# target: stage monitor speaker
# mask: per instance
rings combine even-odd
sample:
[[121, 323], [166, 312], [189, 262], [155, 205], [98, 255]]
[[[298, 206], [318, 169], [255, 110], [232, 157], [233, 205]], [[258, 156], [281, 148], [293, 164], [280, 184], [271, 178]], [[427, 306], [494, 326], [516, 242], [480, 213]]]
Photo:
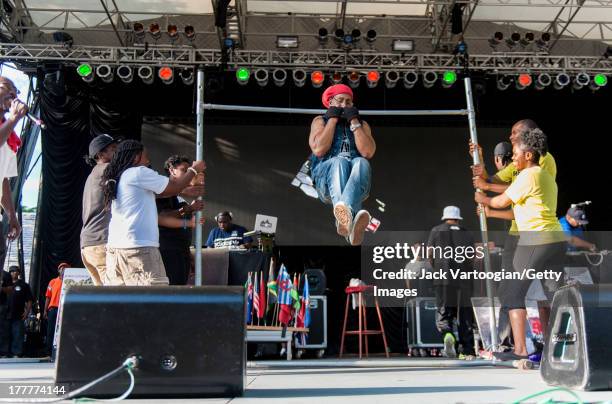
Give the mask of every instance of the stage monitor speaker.
[[312, 295], [326, 295], [326, 277], [324, 271], [321, 269], [304, 269], [304, 275], [308, 276], [309, 288], [309, 293]]
[[313, 349], [319, 349], [323, 350], [327, 348], [327, 296], [315, 295], [310, 295], [309, 300], [310, 317], [309, 332], [305, 341], [297, 337], [296, 348]]
[[[63, 309], [55, 378], [56, 384], [72, 391], [96, 379], [121, 365], [125, 359], [133, 355], [138, 357], [138, 367], [134, 370], [135, 386], [131, 397], [234, 397], [243, 395], [246, 373], [245, 318], [245, 300], [243, 287], [227, 286], [192, 287], [177, 286], [135, 287], [98, 287], [72, 286], [66, 294]], [[129, 375], [125, 372], [82, 394], [87, 397], [112, 397], [124, 393], [129, 385]]]
[[546, 342], [541, 363], [541, 375], [546, 383], [573, 389], [588, 390], [612, 390], [612, 349], [610, 349], [610, 337], [612, 333], [612, 285], [580, 285], [564, 287], [556, 292], [553, 299]]

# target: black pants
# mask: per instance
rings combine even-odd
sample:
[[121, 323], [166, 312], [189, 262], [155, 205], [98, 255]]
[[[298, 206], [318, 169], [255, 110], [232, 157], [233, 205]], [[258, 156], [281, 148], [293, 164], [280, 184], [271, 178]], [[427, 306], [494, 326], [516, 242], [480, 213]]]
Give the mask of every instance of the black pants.
[[184, 248], [160, 248], [160, 253], [165, 267], [166, 275], [169, 279], [169, 285], [186, 285], [188, 280], [191, 264], [189, 247], [188, 246]]
[[47, 331], [46, 346], [48, 354], [53, 354], [53, 343], [55, 332], [57, 317], [58, 311], [58, 307], [49, 308], [47, 316]]
[[439, 332], [443, 335], [448, 332], [453, 332], [453, 321], [458, 319], [459, 345], [459, 352], [467, 355], [474, 354], [474, 317], [470, 299], [472, 295], [472, 291], [468, 288], [462, 288], [452, 285], [438, 285], [434, 287], [437, 308], [436, 317], [436, 326]]
[[[537, 245], [518, 245], [513, 261], [514, 271], [522, 272], [524, 268], [533, 269], [539, 273], [549, 270], [552, 270], [557, 272], [562, 271], [565, 251], [567, 245], [565, 241], [556, 243]], [[506, 307], [508, 310], [517, 309], [525, 309], [525, 298], [533, 279], [512, 279], [502, 281], [502, 307]], [[542, 281], [542, 283], [547, 297], [550, 301], [554, 293], [559, 286], [559, 283], [553, 280]]]
[[[509, 318], [509, 308], [502, 305], [500, 309], [498, 323], [498, 337], [501, 344], [508, 347], [513, 346], [512, 333]], [[502, 260], [501, 264], [503, 269], [509, 271], [513, 269], [513, 261], [519, 239], [518, 235], [507, 234], [502, 255]], [[501, 297], [504, 293], [503, 286], [504, 288], [504, 283], [500, 281], [497, 294], [501, 302]]]

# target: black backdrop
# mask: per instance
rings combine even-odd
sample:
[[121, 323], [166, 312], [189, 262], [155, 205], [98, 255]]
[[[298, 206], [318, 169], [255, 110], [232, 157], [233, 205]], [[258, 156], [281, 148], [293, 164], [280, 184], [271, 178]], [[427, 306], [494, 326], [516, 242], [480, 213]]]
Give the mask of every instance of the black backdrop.
[[[103, 132], [144, 140], [157, 168], [170, 153], [184, 153], [193, 156], [193, 113], [194, 87], [180, 83], [145, 85], [136, 80], [128, 85], [120, 82], [88, 84], [82, 82], [70, 69], [59, 75], [41, 73], [41, 111], [48, 128], [43, 135], [43, 189], [38, 253], [37, 289], [41, 292], [56, 272], [55, 268], [61, 260], [80, 265], [79, 244], [82, 187], [89, 171], [82, 158], [92, 137]], [[359, 249], [348, 247], [335, 235], [330, 209], [289, 186], [292, 177], [308, 154], [307, 135], [311, 116], [206, 111], [205, 124], [205, 156], [208, 166], [207, 180], [206, 235], [212, 224], [212, 217], [221, 209], [231, 209], [241, 224], [251, 228], [256, 212], [279, 216], [278, 240], [281, 255], [291, 271], [300, 271], [306, 261], [314, 258], [326, 265], [330, 288], [330, 338], [337, 338], [343, 299], [342, 290], [350, 278], [359, 276]], [[466, 117], [369, 117], [379, 146], [373, 161], [373, 183], [370, 201], [366, 205], [383, 222], [381, 230], [425, 230], [436, 224], [445, 205], [456, 204], [462, 208], [466, 226], [476, 230], [467, 148], [468, 131]], [[558, 162], [559, 215], [572, 203], [588, 199], [594, 201], [589, 213], [592, 230], [608, 230], [611, 226], [612, 203], [607, 198], [607, 170], [610, 103], [612, 90], [607, 88], [594, 93], [589, 90], [497, 91], [494, 83], [474, 76], [479, 138], [486, 151], [507, 137], [512, 122], [527, 117], [535, 119], [549, 136], [550, 149]], [[208, 74], [206, 102], [319, 108], [322, 89], [296, 88], [290, 83], [281, 88], [270, 84], [264, 89], [252, 82], [247, 86], [238, 86], [231, 75]], [[451, 89], [425, 89], [419, 86], [409, 92], [402, 87], [368, 89], [363, 85], [356, 93], [356, 104], [363, 109], [457, 109], [465, 107], [463, 88], [459, 85]], [[401, 350], [404, 344], [399, 312], [387, 311], [386, 316], [393, 350]], [[374, 197], [386, 202], [385, 213], [375, 210]], [[500, 223], [492, 223], [492, 228], [500, 228]]]

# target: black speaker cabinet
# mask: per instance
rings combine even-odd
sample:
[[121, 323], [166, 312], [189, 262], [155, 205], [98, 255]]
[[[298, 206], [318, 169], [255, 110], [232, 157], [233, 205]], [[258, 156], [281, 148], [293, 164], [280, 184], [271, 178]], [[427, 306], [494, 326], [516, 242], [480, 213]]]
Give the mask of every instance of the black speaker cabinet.
[[612, 285], [603, 285], [580, 285], [562, 288], [555, 293], [553, 300], [548, 328], [548, 335], [543, 354], [541, 368], [541, 376], [548, 384], [583, 390], [612, 390], [612, 350], [610, 346], [610, 337], [612, 333]]
[[[64, 302], [55, 378], [56, 384], [66, 386], [68, 391], [73, 391], [121, 365], [126, 358], [133, 355], [138, 356], [139, 364], [135, 371], [135, 387], [130, 397], [228, 397], [241, 396], [244, 390], [246, 373], [245, 320], [245, 300], [243, 287], [227, 286], [191, 287], [178, 286], [142, 287], [98, 287], [74, 286], [69, 289]], [[119, 376], [98, 385], [82, 395], [89, 397], [116, 397], [126, 391], [129, 385], [129, 375], [123, 371]]]
[[319, 269], [305, 269], [304, 273], [308, 278], [309, 287], [309, 291], [310, 295], [326, 295], [326, 276], [323, 270]]

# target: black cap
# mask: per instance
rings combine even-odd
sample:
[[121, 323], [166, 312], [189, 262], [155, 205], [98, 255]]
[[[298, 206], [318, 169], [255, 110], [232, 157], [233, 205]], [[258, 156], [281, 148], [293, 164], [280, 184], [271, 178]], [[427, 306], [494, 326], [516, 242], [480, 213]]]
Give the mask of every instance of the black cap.
[[495, 156], [511, 156], [513, 152], [512, 149], [512, 145], [508, 142], [500, 142], [495, 146], [494, 153]]
[[579, 225], [585, 225], [589, 223], [588, 221], [584, 210], [578, 207], [570, 207], [567, 212], [567, 215], [571, 217], [576, 220]]
[[9, 273], [14, 272], [21, 272], [19, 267], [15, 266], [11, 266], [10, 268], [9, 266]]
[[89, 147], [89, 158], [95, 159], [96, 155], [105, 148], [111, 144], [118, 142], [114, 138], [107, 134], [103, 134], [96, 137], [90, 142]]

